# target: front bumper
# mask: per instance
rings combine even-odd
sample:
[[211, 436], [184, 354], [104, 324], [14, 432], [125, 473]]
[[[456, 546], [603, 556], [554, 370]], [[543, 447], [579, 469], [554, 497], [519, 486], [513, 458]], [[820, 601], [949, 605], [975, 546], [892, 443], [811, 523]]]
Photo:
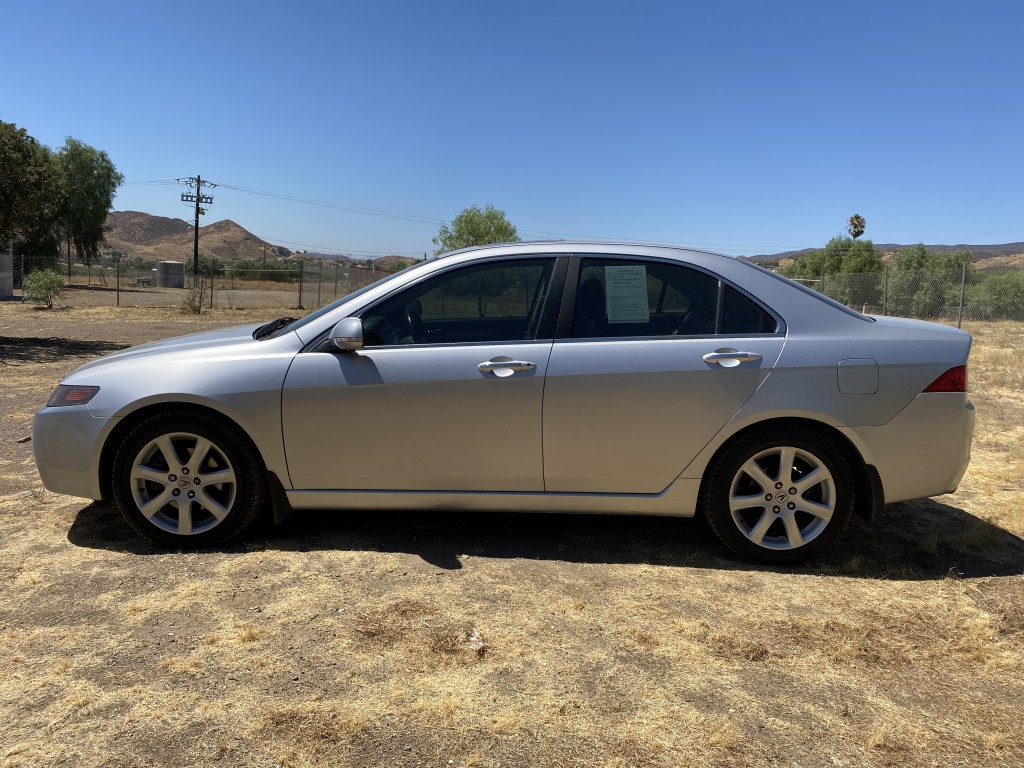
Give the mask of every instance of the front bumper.
[[99, 468], [102, 439], [116, 420], [110, 418], [93, 416], [87, 406], [63, 406], [43, 409], [36, 413], [33, 424], [33, 446], [37, 468], [44, 486], [52, 492], [85, 498], [101, 499]]

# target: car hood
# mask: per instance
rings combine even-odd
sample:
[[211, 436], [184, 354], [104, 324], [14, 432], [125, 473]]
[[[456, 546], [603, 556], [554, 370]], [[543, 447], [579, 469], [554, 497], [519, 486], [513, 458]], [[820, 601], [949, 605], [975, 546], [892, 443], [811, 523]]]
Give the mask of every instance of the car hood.
[[121, 362], [142, 356], [151, 357], [181, 353], [187, 353], [190, 357], [199, 356], [204, 352], [216, 349], [224, 349], [243, 344], [254, 344], [253, 332], [264, 324], [259, 323], [249, 325], [198, 333], [140, 345], [107, 355], [77, 368], [76, 373], [113, 362]]

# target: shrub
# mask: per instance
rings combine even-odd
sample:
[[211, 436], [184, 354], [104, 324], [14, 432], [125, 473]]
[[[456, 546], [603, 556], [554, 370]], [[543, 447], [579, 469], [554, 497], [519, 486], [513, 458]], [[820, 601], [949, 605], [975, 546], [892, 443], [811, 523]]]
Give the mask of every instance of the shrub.
[[25, 277], [23, 291], [25, 299], [34, 303], [45, 304], [47, 308], [52, 308], [54, 301], [62, 296], [65, 283], [63, 276], [53, 269], [43, 269], [32, 272]]
[[201, 314], [205, 295], [206, 284], [204, 279], [194, 279], [192, 284], [182, 301], [181, 309], [183, 313]]

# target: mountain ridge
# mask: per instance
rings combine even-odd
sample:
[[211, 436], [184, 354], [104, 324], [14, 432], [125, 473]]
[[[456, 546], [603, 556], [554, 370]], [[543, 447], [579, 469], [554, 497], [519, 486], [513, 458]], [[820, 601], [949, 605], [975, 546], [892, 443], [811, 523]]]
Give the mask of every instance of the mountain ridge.
[[[191, 261], [193, 254], [193, 226], [185, 220], [159, 216], [137, 211], [115, 211], [108, 215], [107, 249], [120, 251], [130, 257], [140, 257], [151, 260]], [[409, 257], [387, 256], [364, 260], [338, 254], [300, 253], [265, 241], [232, 220], [224, 219], [200, 227], [200, 253], [226, 261], [294, 258], [299, 255], [309, 259], [365, 264], [386, 261], [391, 269], [417, 261]], [[970, 250], [974, 261], [981, 263], [993, 258], [992, 266], [1024, 263], [1024, 242], [999, 244], [929, 244], [924, 247], [935, 251]], [[771, 254], [762, 254], [740, 257], [746, 260], [757, 262], [793, 259], [816, 248], [806, 248]], [[875, 243], [875, 247], [884, 253], [894, 253], [913, 244]]]
[[[159, 216], [136, 211], [116, 211], [109, 214], [106, 222], [108, 229], [105, 239], [109, 249], [120, 251], [130, 257], [177, 261], [191, 261], [194, 249], [194, 226], [183, 220]], [[257, 260], [287, 258], [293, 255], [291, 251], [263, 240], [231, 220], [225, 219], [199, 227], [200, 254], [228, 261], [247, 259]]]

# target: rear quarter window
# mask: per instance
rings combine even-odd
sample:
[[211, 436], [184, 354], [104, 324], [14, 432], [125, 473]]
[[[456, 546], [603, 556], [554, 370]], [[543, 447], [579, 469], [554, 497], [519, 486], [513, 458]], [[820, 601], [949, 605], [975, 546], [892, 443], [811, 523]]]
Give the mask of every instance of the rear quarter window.
[[759, 305], [730, 286], [726, 286], [725, 291], [721, 333], [727, 334], [741, 335], [775, 333], [778, 329], [778, 323], [774, 317]]

